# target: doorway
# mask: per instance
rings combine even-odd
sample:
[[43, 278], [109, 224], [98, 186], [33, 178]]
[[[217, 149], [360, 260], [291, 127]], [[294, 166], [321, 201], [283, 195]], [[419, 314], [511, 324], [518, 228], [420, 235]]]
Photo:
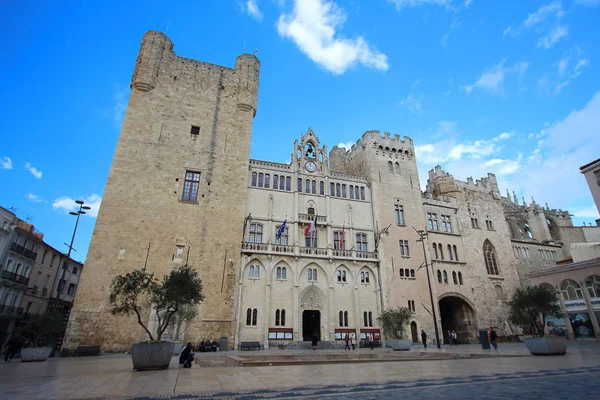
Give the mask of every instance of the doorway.
[[441, 339], [443, 343], [448, 344], [448, 331], [456, 330], [457, 335], [457, 343], [471, 343], [476, 342], [475, 334], [476, 330], [475, 321], [475, 314], [472, 308], [461, 298], [453, 296], [442, 298], [439, 302], [440, 317], [442, 325], [442, 330]]
[[303, 337], [303, 341], [312, 341], [313, 336], [316, 332], [319, 342], [320, 340], [320, 311], [314, 310], [305, 310], [302, 317]]
[[412, 339], [413, 343], [417, 343], [419, 342], [418, 337], [417, 325], [416, 322], [412, 321], [410, 325], [411, 327], [411, 331]]

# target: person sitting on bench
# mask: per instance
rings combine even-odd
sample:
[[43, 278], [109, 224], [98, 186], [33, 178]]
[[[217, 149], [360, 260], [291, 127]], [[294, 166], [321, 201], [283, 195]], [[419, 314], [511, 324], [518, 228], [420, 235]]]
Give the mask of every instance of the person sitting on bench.
[[184, 348], [181, 353], [179, 359], [179, 364], [183, 364], [183, 368], [191, 368], [194, 357], [192, 345], [191, 343], [188, 343]]

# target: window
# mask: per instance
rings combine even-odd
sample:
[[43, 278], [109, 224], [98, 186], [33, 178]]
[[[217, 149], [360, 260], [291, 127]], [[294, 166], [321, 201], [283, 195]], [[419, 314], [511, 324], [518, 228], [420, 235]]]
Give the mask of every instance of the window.
[[309, 268], [308, 271], [308, 280], [311, 281], [317, 281], [317, 269], [313, 268]]
[[342, 321], [340, 321], [344, 324], [340, 326], [347, 327], [348, 327], [348, 312], [346, 311], [344, 311], [342, 317], [343, 315]]
[[368, 313], [365, 311], [363, 314], [363, 325], [366, 327], [368, 327]]
[[415, 278], [415, 271], [416, 270], [412, 269], [410, 271], [410, 276], [411, 278]]
[[359, 200], [359, 187], [357, 186], [355, 186], [355, 199], [358, 200]]
[[600, 296], [600, 276], [596, 275], [593, 275], [585, 279], [585, 285], [590, 297], [593, 298], [599, 298]]
[[458, 277], [459, 285], [463, 285], [463, 280], [462, 273], [460, 272], [458, 272]]
[[372, 316], [372, 312], [368, 312], [368, 317], [369, 327], [373, 327]]
[[56, 254], [53, 254], [51, 259], [50, 266], [51, 267], [53, 267], [55, 259], [56, 259]]
[[247, 310], [246, 322], [246, 326], [256, 326], [257, 324], [257, 309], [253, 309], [249, 308]]
[[438, 243], [438, 252], [441, 259], [442, 260], [444, 260], [444, 255], [442, 245]]
[[43, 256], [41, 262], [43, 264], [44, 264], [47, 256], [48, 251], [46, 250], [44, 250]]
[[368, 312], [366, 310], [363, 314], [363, 318], [364, 326], [367, 327], [372, 327], [373, 325], [372, 312]]
[[297, 190], [300, 194], [302, 191], [302, 178], [298, 178], [297, 183]]
[[485, 240], [483, 248], [484, 258], [488, 275], [499, 275], [499, 271], [495, 254], [495, 250], [493, 246], [489, 240]]
[[415, 310], [415, 304], [414, 300], [408, 300], [408, 309], [414, 312]]
[[443, 274], [443, 278], [444, 284], [447, 284], [448, 282], [448, 278], [447, 273], [444, 269]]
[[316, 189], [316, 185], [317, 181], [315, 180], [313, 180], [312, 183], [312, 188], [311, 186], [312, 192], [312, 194], [317, 194]]
[[499, 285], [495, 285], [495, 291], [497, 299], [501, 299], [500, 300], [504, 299], [504, 296], [502, 287]]
[[335, 185], [334, 183], [330, 183], [330, 196], [335, 196]]
[[361, 200], [365, 200], [365, 189], [364, 187], [360, 187], [360, 198]]
[[255, 279], [260, 277], [260, 266], [258, 265], [251, 265], [249, 268], [249, 278], [255, 278]]
[[263, 228], [262, 224], [252, 223], [250, 226], [249, 239], [250, 243], [262, 243], [262, 236]]
[[408, 240], [399, 240], [400, 254], [401, 256], [408, 257], [410, 256]]
[[404, 269], [399, 269], [399, 273], [400, 277], [404, 277]]
[[472, 227], [478, 229], [479, 229], [478, 220], [479, 219], [475, 218], [472, 217], [471, 219]]
[[491, 220], [486, 220], [486, 228], [489, 230], [493, 230], [493, 224]]
[[440, 270], [438, 270], [437, 273], [437, 278], [439, 283], [442, 283], [442, 275]]
[[184, 188], [182, 197], [182, 201], [186, 201], [195, 202], [197, 201], [199, 185], [200, 177], [200, 173], [196, 172], [186, 171], [186, 175], [184, 184]]
[[428, 229], [431, 230], [439, 230], [438, 224], [437, 215], [436, 213], [427, 213], [428, 221]]
[[449, 260], [453, 261], [453, 256], [452, 249], [451, 245], [447, 245], [448, 254], [449, 256]]
[[[279, 179], [278, 175], [274, 175], [273, 178], [273, 189], [277, 190], [279, 187]], [[282, 181], [282, 189], [283, 187], [283, 179]]]
[[306, 179], [305, 182], [305, 192], [306, 194], [310, 194], [311, 192], [311, 181], [308, 179]]
[[563, 298], [565, 301], [574, 300], [578, 300], [583, 299], [583, 293], [581, 288], [575, 280], [567, 279], [562, 282], [560, 287]]
[[342, 327], [344, 326], [344, 316], [343, 311], [339, 311], [339, 326]]
[[337, 281], [340, 282], [346, 282], [346, 271], [341, 269], [340, 268], [337, 272]]
[[195, 135], [199, 135], [200, 131], [200, 127], [198, 126], [194, 126], [192, 125], [191, 127], [190, 134]]
[[365, 284], [369, 284], [370, 282], [369, 276], [369, 272], [367, 271], [361, 271], [360, 275], [361, 279], [361, 283]]
[[459, 259], [457, 253], [457, 246], [455, 245], [453, 245], [454, 259], [455, 261], [459, 261]]
[[310, 248], [317, 248], [317, 239], [318, 241], [317, 234], [317, 230], [316, 230], [312, 232], [307, 236], [305, 236], [305, 247]]
[[75, 275], [77, 275], [78, 272], [78, 268], [77, 267], [73, 267], [72, 269], [72, 273]]
[[341, 231], [337, 231], [333, 233], [334, 243], [334, 249], [344, 249], [343, 236], [342, 232]]
[[285, 310], [282, 309], [281, 312], [281, 319], [280, 326], [285, 326]]
[[354, 193], [354, 187], [355, 186], [351, 185], [349, 187], [349, 197], [350, 199], [354, 199], [355, 198]]
[[341, 186], [338, 182], [336, 185], [336, 197], [341, 197]]
[[438, 256], [437, 247], [436, 243], [433, 243], [433, 251], [434, 259], [438, 259]]
[[404, 219], [404, 215], [403, 206], [398, 204], [396, 204], [395, 207], [395, 214], [396, 224], [399, 225], [405, 225]]
[[287, 279], [287, 268], [285, 267], [277, 267], [276, 272], [276, 279], [285, 280]]
[[285, 310], [283, 309], [281, 310], [277, 309], [275, 315], [275, 326], [285, 326]]
[[263, 187], [264, 175], [262, 172], [258, 174], [258, 187]]
[[457, 275], [455, 271], [452, 272], [453, 282], [456, 286], [458, 283]]
[[367, 236], [368, 235], [359, 233], [360, 234], [356, 234], [356, 250], [359, 251], [367, 251]]
[[278, 239], [277, 237], [277, 233], [281, 227], [281, 225], [277, 226], [276, 227], [276, 244], [281, 245], [288, 245], [288, 240], [289, 236], [288, 227], [286, 226], [283, 231], [280, 237]]
[[444, 232], [446, 232], [451, 233], [452, 231], [451, 220], [450, 215], [441, 215], [442, 224], [442, 228]]
[[396, 174], [400, 175], [401, 174], [400, 167], [399, 163], [397, 162], [393, 165], [395, 165], [395, 168]]
[[[286, 191], [291, 191], [291, 177], [286, 177]], [[283, 189], [281, 185], [281, 182], [280, 185], [280, 189]], [[280, 179], [282, 179], [281, 177]]]
[[342, 197], [345, 198], [346, 198], [346, 188], [347, 188], [346, 184], [342, 184]]
[[264, 185], [265, 188], [270, 188], [270, 176], [269, 174], [265, 174], [265, 178]]
[[281, 310], [277, 309], [275, 315], [275, 326], [279, 326], [280, 320], [280, 311]]
[[390, 174], [393, 174], [394, 173], [394, 169], [393, 164], [391, 161], [388, 161], [388, 169]]
[[75, 292], [75, 284], [71, 283], [70, 282], [67, 293], [69, 295], [73, 295]]

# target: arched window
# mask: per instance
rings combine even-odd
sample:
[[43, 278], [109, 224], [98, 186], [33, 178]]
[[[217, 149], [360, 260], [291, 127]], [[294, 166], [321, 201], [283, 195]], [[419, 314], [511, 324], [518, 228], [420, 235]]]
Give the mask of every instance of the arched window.
[[317, 182], [316, 180], [312, 180], [312, 184], [311, 188], [312, 194], [317, 194], [316, 189], [316, 182]]
[[342, 276], [341, 272], [343, 271], [339, 270], [337, 272], [337, 280], [338, 282], [342, 282]]
[[252, 309], [250, 308], [247, 309], [246, 324], [247, 326], [251, 326], [252, 324]]
[[316, 281], [317, 279], [317, 269], [309, 268], [308, 271], [308, 280], [311, 281]]
[[342, 282], [346, 282], [346, 271], [342, 270], [341, 271], [341, 276]]
[[278, 309], [276, 310], [275, 321], [275, 326], [279, 326], [280, 324], [280, 310]]
[[308, 270], [308, 279], [309, 281], [312, 280], [312, 270], [310, 267]]
[[453, 279], [453, 283], [456, 285], [458, 284], [457, 275], [455, 271], [452, 272]]
[[504, 299], [503, 289], [502, 289], [501, 285], [495, 285], [495, 291], [497, 299], [501, 299], [500, 300]]
[[[291, 191], [291, 177], [286, 177], [286, 191]], [[280, 189], [283, 189], [281, 185], [280, 183]]]
[[368, 327], [368, 313], [366, 311], [363, 313], [364, 325], [366, 327]]
[[49, 250], [44, 250], [43, 256], [41, 262], [43, 264], [45, 263], [48, 251]]
[[455, 261], [459, 261], [458, 255], [457, 252], [457, 246], [455, 245], [453, 245], [454, 259]]
[[368, 312], [369, 327], [373, 327], [372, 316], [372, 312]]
[[282, 275], [282, 271], [281, 267], [277, 267], [276, 274], [276, 279], [281, 279]]
[[251, 186], [256, 187], [257, 185], [257, 174], [256, 172], [252, 172], [252, 175]]
[[263, 187], [264, 174], [263, 173], [259, 173], [258, 176], [258, 187]]
[[360, 273], [361, 279], [361, 283], [366, 283], [366, 284], [370, 283], [369, 280], [369, 272], [367, 271], [361, 271], [361, 275]]
[[281, 310], [281, 313], [280, 326], [285, 326], [285, 310]]
[[360, 198], [361, 200], [365, 200], [365, 189], [364, 187], [360, 187]]
[[270, 188], [270, 176], [269, 174], [265, 174], [265, 178], [264, 187], [266, 188]]
[[441, 283], [442, 283], [442, 275], [440, 270], [438, 270], [437, 273], [438, 282]]
[[300, 194], [302, 191], [302, 178], [298, 178], [297, 185], [297, 190]]
[[257, 308], [253, 309], [252, 321], [252, 325], [255, 326], [257, 325], [257, 309], [255, 309]]
[[348, 327], [348, 312], [346, 311], [344, 311], [344, 326], [347, 327]]
[[488, 275], [499, 275], [499, 271], [494, 248], [490, 241], [486, 239], [483, 246], [483, 250], [485, 263]]
[[349, 195], [350, 199], [354, 199], [355, 195], [354, 197], [354, 187], [355, 186], [351, 185], [349, 187]]
[[410, 273], [411, 278], [414, 278], [415, 276], [415, 271], [416, 270], [412, 269], [411, 268]]
[[315, 214], [315, 209], [312, 207], [308, 207], [307, 212], [308, 215], [314, 216]]
[[335, 196], [335, 185], [334, 183], [330, 183], [330, 196]]
[[600, 298], [600, 276], [596, 275], [593, 275], [588, 277], [585, 281], [585, 285], [590, 297], [593, 298]]
[[305, 182], [305, 193], [310, 194], [311, 190], [311, 184], [310, 186], [311, 181], [308, 179], [306, 179]]
[[250, 278], [254, 278], [254, 272], [255, 268], [254, 265], [251, 265], [249, 268], [249, 276]]
[[344, 326], [343, 321], [344, 323], [343, 318], [343, 311], [339, 311], [339, 326], [342, 327]]
[[346, 184], [342, 184], [342, 197], [345, 198], [346, 198], [346, 188], [347, 188]]
[[392, 174], [394, 173], [394, 169], [393, 164], [391, 161], [388, 161], [388, 165], [389, 173]]
[[444, 260], [444, 255], [443, 248], [441, 244], [438, 244], [438, 252], [440, 256], [441, 259]]
[[400, 175], [400, 166], [398, 162], [396, 162], [395, 165], [395, 173], [398, 175]]
[[[277, 190], [279, 188], [278, 186], [279, 182], [278, 175], [274, 175], [273, 178], [273, 189]], [[282, 181], [282, 187], [283, 185], [283, 179]]]
[[355, 186], [355, 199], [358, 200], [359, 200], [359, 187], [357, 186]]
[[324, 186], [324, 182], [322, 181], [319, 182], [320, 191], [320, 195], [325, 195]]
[[563, 297], [565, 301], [572, 300], [576, 300], [583, 299], [583, 293], [581, 288], [575, 280], [567, 279], [562, 282], [560, 287]]
[[336, 185], [336, 197], [341, 197], [341, 186], [338, 182]]
[[460, 272], [458, 272], [458, 275], [459, 285], [463, 285], [463, 280], [462, 273]]
[[444, 269], [443, 274], [443, 278], [444, 284], [447, 284], [448, 282], [447, 272]]
[[404, 277], [404, 269], [400, 268], [399, 271], [399, 273], [400, 277]]
[[285, 280], [287, 279], [287, 269], [286, 267], [282, 267], [282, 279]]
[[453, 261], [453, 257], [452, 248], [450, 244], [448, 245], [447, 246], [448, 253], [449, 257], [449, 260]]
[[434, 242], [433, 244], [433, 249], [434, 259], [438, 259], [437, 245]]

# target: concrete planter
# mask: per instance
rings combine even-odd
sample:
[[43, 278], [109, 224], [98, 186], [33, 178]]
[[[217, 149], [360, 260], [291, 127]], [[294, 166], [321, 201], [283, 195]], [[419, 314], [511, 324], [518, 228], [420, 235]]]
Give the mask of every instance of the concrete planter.
[[526, 346], [532, 355], [562, 355], [566, 354], [567, 348], [567, 342], [565, 337], [544, 337], [540, 338], [530, 338], [524, 339]]
[[133, 366], [134, 369], [139, 370], [167, 369], [169, 366], [174, 353], [174, 343], [168, 342], [161, 342], [157, 343], [140, 343], [132, 345], [131, 351]]
[[395, 351], [405, 351], [410, 350], [412, 345], [412, 341], [410, 340], [387, 340], [386, 345], [386, 347], [390, 347]]
[[21, 361], [26, 362], [45, 361], [50, 355], [52, 351], [52, 347], [42, 347], [38, 348], [34, 347], [27, 348], [21, 348]]

